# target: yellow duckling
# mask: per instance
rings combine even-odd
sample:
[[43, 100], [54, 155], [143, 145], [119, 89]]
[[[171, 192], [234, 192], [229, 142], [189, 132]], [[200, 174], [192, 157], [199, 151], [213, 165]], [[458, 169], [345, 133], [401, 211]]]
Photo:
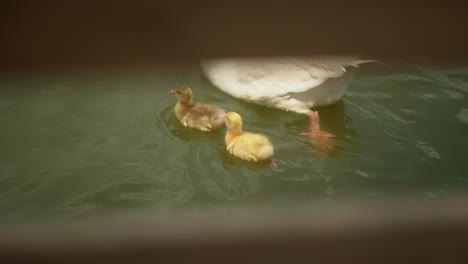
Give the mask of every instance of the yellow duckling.
[[191, 88], [185, 85], [183, 85], [175, 89], [170, 91], [170, 93], [176, 95], [178, 102], [175, 107], [175, 114], [177, 118], [184, 126], [198, 129], [202, 131], [210, 131], [217, 128], [221, 127], [224, 123], [223, 119], [226, 113], [225, 110], [213, 105], [197, 103], [193, 103], [192, 100], [193, 96]]
[[[269, 139], [265, 136], [261, 134], [247, 132], [243, 132], [242, 127], [242, 120], [240, 115], [234, 112], [228, 112], [225, 117], [225, 121], [227, 128], [227, 132], [225, 138], [225, 142], [227, 151], [234, 155], [244, 160], [257, 162], [263, 160], [271, 160], [274, 153], [274, 148]], [[271, 165], [274, 165], [273, 160]]]

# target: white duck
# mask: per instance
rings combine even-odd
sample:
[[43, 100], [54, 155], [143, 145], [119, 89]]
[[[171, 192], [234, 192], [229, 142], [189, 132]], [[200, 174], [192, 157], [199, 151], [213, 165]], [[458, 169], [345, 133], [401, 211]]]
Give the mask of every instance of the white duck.
[[228, 59], [206, 60], [201, 62], [202, 69], [210, 81], [220, 89], [234, 97], [251, 102], [288, 111], [309, 115], [311, 119], [310, 132], [302, 134], [313, 136], [335, 136], [320, 129], [320, 124], [318, 113], [309, 108], [332, 104], [340, 100], [352, 79], [359, 64], [369, 62], [373, 60], [359, 60], [354, 57], [333, 56], [320, 58], [300, 57], [266, 58], [244, 59]]

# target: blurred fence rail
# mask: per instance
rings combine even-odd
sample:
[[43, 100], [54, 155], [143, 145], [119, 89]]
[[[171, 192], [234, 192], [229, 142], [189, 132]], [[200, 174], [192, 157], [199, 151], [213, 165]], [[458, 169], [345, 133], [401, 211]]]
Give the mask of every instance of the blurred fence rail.
[[268, 210], [264, 207], [256, 208], [233, 209], [228, 212], [215, 214], [181, 215], [164, 216], [148, 214], [140, 217], [112, 218], [62, 225], [53, 224], [28, 226], [18, 226], [1, 231], [0, 244], [0, 263], [215, 263], [468, 263], [468, 208], [465, 198], [451, 201], [417, 202], [410, 199], [390, 203], [386, 202], [348, 205], [344, 203], [335, 206], [307, 207]]
[[217, 56], [318, 55], [329, 54], [356, 54], [367, 58], [412, 60], [426, 58], [436, 61], [465, 61], [468, 57], [468, 35], [465, 30], [468, 23], [467, 1], [390, 1], [352, 0], [339, 2], [322, 0], [318, 1], [292, 0], [287, 1], [253, 0], [220, 1], [208, 0], [186, 1], [65, 1], [16, 1], [8, 0], [2, 2], [0, 34], [0, 69], [4, 71], [13, 70], [30, 70], [59, 69], [79, 67], [112, 67], [126, 65], [142, 65]]

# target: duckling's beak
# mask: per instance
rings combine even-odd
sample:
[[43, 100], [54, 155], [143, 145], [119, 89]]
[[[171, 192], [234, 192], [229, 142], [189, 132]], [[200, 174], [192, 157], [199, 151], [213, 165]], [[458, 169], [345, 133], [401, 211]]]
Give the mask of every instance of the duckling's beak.
[[176, 89], [174, 89], [169, 92], [172, 94], [176, 94]]

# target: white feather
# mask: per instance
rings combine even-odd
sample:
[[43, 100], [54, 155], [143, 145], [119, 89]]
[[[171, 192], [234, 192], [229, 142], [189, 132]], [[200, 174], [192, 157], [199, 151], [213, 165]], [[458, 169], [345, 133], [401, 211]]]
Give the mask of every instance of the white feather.
[[274, 147], [271, 145], [264, 145], [259, 149], [258, 154], [259, 159], [264, 160], [270, 158], [274, 155]]
[[363, 63], [372, 61], [358, 60], [353, 57], [328, 57], [320, 58], [286, 57], [282, 58], [236, 59], [205, 60], [201, 63], [204, 73], [215, 86], [227, 93], [237, 98], [255, 103], [290, 111], [301, 113], [308, 113], [310, 107], [332, 104], [341, 98], [354, 75], [354, 70], [349, 70]]

